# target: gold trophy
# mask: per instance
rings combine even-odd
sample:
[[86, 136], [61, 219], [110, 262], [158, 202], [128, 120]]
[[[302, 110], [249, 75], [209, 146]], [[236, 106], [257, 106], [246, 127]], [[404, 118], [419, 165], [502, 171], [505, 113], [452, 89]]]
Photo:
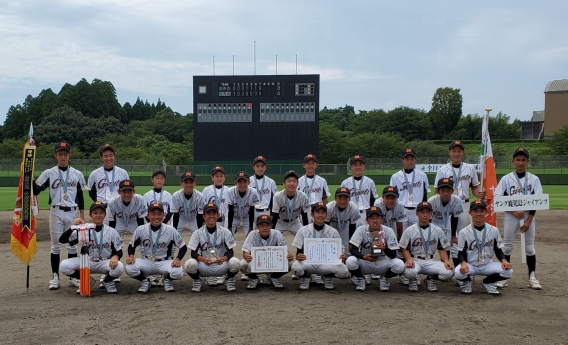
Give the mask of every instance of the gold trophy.
[[383, 231], [379, 231], [375, 232], [371, 232], [372, 248], [371, 256], [376, 257], [384, 256], [385, 255], [383, 250], [379, 248], [375, 245], [375, 242], [379, 241], [383, 243], [384, 245], [384, 235]]

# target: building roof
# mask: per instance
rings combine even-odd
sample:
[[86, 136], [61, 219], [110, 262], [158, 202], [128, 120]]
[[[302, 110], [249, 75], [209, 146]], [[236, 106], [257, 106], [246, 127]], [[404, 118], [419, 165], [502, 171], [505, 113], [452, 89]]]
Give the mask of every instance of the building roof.
[[546, 86], [544, 91], [545, 93], [552, 92], [568, 92], [568, 79], [563, 79], [561, 80], [555, 80], [548, 82]]

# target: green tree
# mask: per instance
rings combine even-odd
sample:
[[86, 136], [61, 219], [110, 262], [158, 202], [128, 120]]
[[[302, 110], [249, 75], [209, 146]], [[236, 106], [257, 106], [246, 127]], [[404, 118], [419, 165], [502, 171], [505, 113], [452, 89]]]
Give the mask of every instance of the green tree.
[[568, 155], [568, 124], [567, 124], [553, 134], [553, 137], [548, 142], [553, 154], [556, 155]]
[[341, 163], [345, 158], [344, 148], [345, 146], [345, 142], [342, 137], [342, 132], [332, 124], [328, 123], [320, 123], [319, 130], [319, 162], [326, 164]]
[[432, 106], [430, 111], [430, 115], [436, 127], [441, 130], [444, 138], [447, 138], [448, 134], [456, 127], [462, 115], [462, 105], [463, 101], [462, 96], [460, 93], [460, 89], [455, 89], [448, 87], [443, 88], [438, 88], [435, 93], [432, 99]]
[[423, 110], [403, 106], [390, 110], [381, 122], [376, 131], [386, 133], [398, 133], [404, 141], [409, 141], [417, 139], [424, 140], [433, 139], [433, 133], [431, 120], [429, 114]]
[[371, 132], [375, 132], [378, 128], [383, 128], [382, 123], [387, 118], [387, 114], [383, 109], [375, 110], [375, 109], [370, 111], [360, 111], [359, 115], [355, 117], [349, 126], [354, 134]]

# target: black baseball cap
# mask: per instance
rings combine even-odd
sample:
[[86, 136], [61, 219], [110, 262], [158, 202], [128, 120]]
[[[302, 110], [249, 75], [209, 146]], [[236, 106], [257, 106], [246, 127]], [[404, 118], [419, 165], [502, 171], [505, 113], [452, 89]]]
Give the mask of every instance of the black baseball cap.
[[250, 180], [250, 177], [248, 173], [244, 171], [240, 171], [236, 173], [234, 180], [236, 182], [241, 179], [248, 181]]
[[346, 196], [350, 197], [350, 190], [344, 187], [340, 187], [342, 188], [338, 188], [335, 192], [335, 197], [343, 195]]
[[284, 176], [283, 180], [286, 181], [286, 179], [290, 177], [295, 177], [298, 181], [299, 177], [298, 175], [295, 171], [291, 170], [289, 171], [287, 171], [284, 175]]
[[186, 181], [184, 180], [190, 179], [195, 180], [196, 178], [194, 173], [192, 172], [184, 172], [181, 176], [181, 181]]
[[487, 208], [486, 204], [483, 200], [479, 200], [479, 199], [472, 202], [471, 202], [470, 206], [470, 210], [474, 210], [476, 208], [480, 207], [486, 210]]
[[268, 223], [272, 224], [270, 217], [271, 216], [265, 215], [261, 215], [256, 218], [256, 223], [257, 225], [263, 223]]
[[99, 151], [99, 155], [102, 156], [103, 152], [109, 150], [113, 152], [113, 154], [115, 154], [115, 150], [114, 147], [109, 144], [104, 144], [104, 145], [100, 147]]
[[465, 150], [465, 148], [464, 144], [460, 141], [454, 141], [449, 145], [448, 150], [450, 150], [455, 147], [457, 146], [463, 148], [461, 149]]
[[89, 214], [93, 212], [95, 209], [99, 208], [104, 210], [106, 214], [106, 205], [99, 201], [97, 201], [92, 204], [91, 205], [89, 209]]
[[152, 174], [152, 178], [156, 176], [158, 174], [163, 174], [164, 178], [167, 176], [165, 171], [162, 169], [157, 169], [155, 170], [154, 170]]
[[128, 190], [128, 189], [132, 190], [136, 188], [135, 187], [134, 183], [130, 180], [121, 180], [119, 184], [119, 189], [120, 191], [124, 190]]
[[224, 168], [220, 166], [216, 166], [212, 169], [211, 174], [212, 175], [213, 175], [217, 172], [223, 172], [221, 173], [226, 174]]
[[266, 165], [267, 163], [266, 158], [263, 156], [258, 156], [253, 159], [253, 163], [251, 164], [255, 165], [258, 162], [262, 162]]
[[213, 210], [217, 212], [219, 212], [218, 205], [217, 207], [216, 203], [207, 203], [203, 208], [203, 214], [207, 213], [208, 211]]
[[309, 154], [305, 156], [303, 160], [303, 163], [306, 163], [309, 159], [313, 160], [317, 163], [318, 161], [317, 156], [312, 154]]
[[163, 205], [161, 203], [157, 202], [153, 203], [151, 203], [148, 207], [148, 212], [149, 212], [155, 209], [161, 209], [159, 210], [164, 211]]
[[429, 202], [425, 201], [420, 203], [419, 203], [416, 208], [416, 212], [420, 211], [422, 209], [426, 208], [430, 210], [431, 211], [433, 210], [432, 206]]
[[384, 215], [381, 209], [375, 206], [372, 206], [366, 210], [366, 218], [368, 218], [372, 215], [375, 214], [381, 217], [384, 217]]
[[409, 148], [405, 149], [402, 153], [402, 158], [404, 158], [409, 155], [411, 155], [415, 157], [416, 157], [416, 152], [415, 150], [411, 148]]
[[519, 148], [515, 150], [513, 154], [513, 158], [514, 158], [519, 155], [523, 155], [529, 158], [529, 154], [528, 150], [527, 150], [523, 148]]
[[395, 186], [386, 186], [383, 190], [382, 197], [390, 195], [394, 196], [398, 198], [399, 197], [398, 188]]
[[363, 156], [359, 155], [355, 155], [349, 159], [349, 164], [352, 165], [357, 161], [361, 161], [364, 165], [365, 163], [365, 158]]
[[313, 213], [318, 210], [320, 209], [324, 209], [326, 212], [327, 214], [327, 205], [322, 202], [318, 202], [311, 205], [311, 213]]
[[451, 178], [441, 178], [440, 180], [439, 178], [436, 188], [438, 188], [439, 189], [443, 187], [447, 187], [453, 189], [454, 187], [454, 180]]
[[55, 144], [55, 152], [59, 151], [60, 150], [65, 150], [69, 152], [70, 152], [71, 148], [71, 147], [68, 143], [64, 142], [59, 142]]

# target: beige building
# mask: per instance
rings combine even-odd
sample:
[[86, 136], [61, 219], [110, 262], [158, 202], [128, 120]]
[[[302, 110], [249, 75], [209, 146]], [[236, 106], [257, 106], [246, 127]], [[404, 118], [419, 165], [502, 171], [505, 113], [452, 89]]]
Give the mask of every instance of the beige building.
[[568, 124], [568, 79], [564, 79], [560, 80], [549, 81], [544, 90], [545, 98], [545, 107], [544, 111], [545, 115], [544, 132], [544, 137], [550, 137], [557, 131], [567, 124]]

